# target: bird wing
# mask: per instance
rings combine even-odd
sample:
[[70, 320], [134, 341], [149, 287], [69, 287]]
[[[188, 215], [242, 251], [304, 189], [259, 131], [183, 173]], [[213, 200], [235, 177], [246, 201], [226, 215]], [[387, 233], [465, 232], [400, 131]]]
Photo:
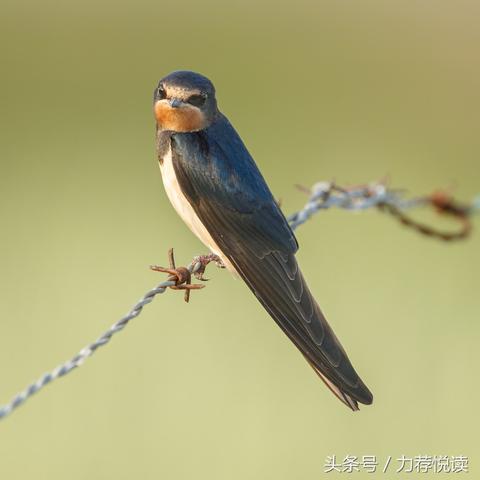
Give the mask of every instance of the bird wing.
[[369, 405], [372, 401], [372, 395], [359, 377], [308, 288], [299, 268], [294, 255], [298, 247], [295, 237], [249, 153], [237, 133], [225, 117], [221, 117], [208, 128], [199, 132], [170, 134], [174, 169], [181, 188], [195, 212], [223, 253], [227, 257], [270, 315], [298, 348], [317, 373], [338, 398], [354, 410], [358, 409], [357, 401]]

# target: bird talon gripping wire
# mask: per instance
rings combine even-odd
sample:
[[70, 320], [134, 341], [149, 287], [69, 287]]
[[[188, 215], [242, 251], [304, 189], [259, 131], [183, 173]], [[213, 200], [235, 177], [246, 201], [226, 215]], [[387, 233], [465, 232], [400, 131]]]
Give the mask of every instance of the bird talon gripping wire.
[[154, 265], [149, 266], [151, 270], [169, 274], [168, 280], [176, 283], [168, 287], [174, 290], [185, 290], [184, 298], [185, 302], [189, 303], [190, 294], [190, 290], [200, 289], [204, 288], [204, 285], [196, 284], [191, 284], [191, 270], [185, 267], [176, 267], [173, 250], [171, 248], [168, 253], [169, 259], [169, 268], [165, 268], [160, 266]]
[[205, 272], [207, 266], [212, 262], [214, 262], [218, 268], [226, 268], [222, 261], [220, 257], [216, 254], [210, 253], [211, 254], [195, 256], [188, 269], [192, 272], [196, 279], [203, 281], [208, 281], [209, 279], [203, 276]]

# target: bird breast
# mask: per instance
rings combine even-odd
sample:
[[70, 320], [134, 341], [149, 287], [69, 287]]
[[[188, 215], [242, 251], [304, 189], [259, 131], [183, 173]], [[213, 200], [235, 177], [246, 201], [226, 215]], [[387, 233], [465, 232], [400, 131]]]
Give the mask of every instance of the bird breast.
[[201, 221], [188, 200], [185, 196], [178, 182], [174, 168], [173, 163], [171, 147], [169, 147], [160, 164], [160, 168], [163, 182], [168, 198], [178, 214], [190, 229], [200, 240], [204, 244], [214, 253], [220, 257], [222, 261], [229, 271], [236, 274], [236, 270], [226, 256], [225, 256]]

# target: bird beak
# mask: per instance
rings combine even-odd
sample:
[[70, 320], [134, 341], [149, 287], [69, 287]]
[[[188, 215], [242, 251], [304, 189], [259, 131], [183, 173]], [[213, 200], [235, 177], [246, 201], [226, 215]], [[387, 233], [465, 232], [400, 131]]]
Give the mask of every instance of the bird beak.
[[169, 103], [172, 108], [177, 108], [182, 105], [182, 101], [176, 98], [174, 98], [169, 100]]

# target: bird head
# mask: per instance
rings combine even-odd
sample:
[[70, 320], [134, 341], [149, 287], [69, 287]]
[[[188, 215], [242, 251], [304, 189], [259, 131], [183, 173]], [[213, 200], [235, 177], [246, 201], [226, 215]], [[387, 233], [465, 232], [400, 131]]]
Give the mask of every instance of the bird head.
[[179, 132], [192, 132], [201, 130], [208, 127], [213, 121], [218, 111], [216, 102], [214, 85], [207, 78], [197, 73], [189, 71], [175, 71], [160, 80], [158, 85], [154, 92], [154, 111], [157, 123], [158, 129]]

